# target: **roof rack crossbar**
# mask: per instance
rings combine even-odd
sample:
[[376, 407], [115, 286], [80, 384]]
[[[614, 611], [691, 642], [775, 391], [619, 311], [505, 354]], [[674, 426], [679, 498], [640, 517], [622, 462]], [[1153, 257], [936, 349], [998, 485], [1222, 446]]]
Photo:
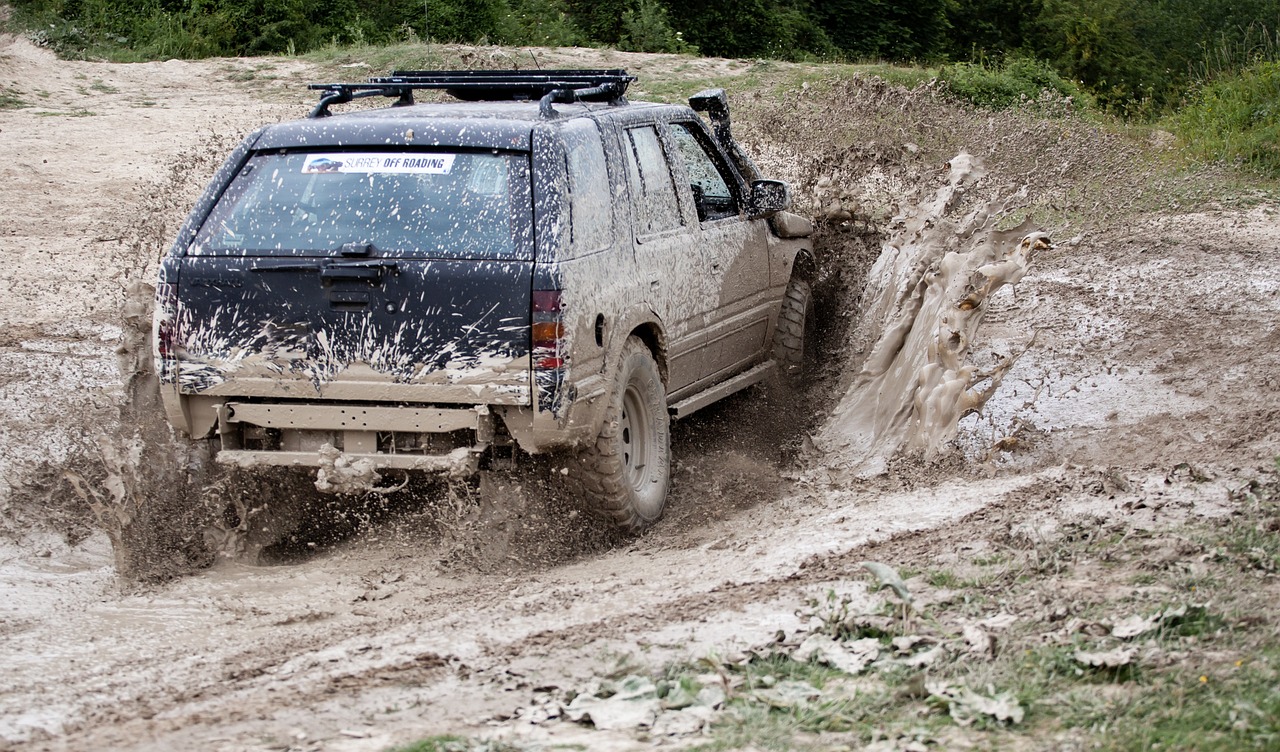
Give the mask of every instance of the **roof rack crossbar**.
[[601, 96], [610, 96], [610, 102], [617, 102], [620, 98], [612, 97], [612, 88], [606, 85], [577, 89], [556, 89], [545, 94], [539, 101], [540, 109], [540, 117], [547, 119], [552, 119], [557, 116], [552, 103], [562, 103], [569, 104], [579, 101], [590, 101]]
[[321, 99], [311, 113], [311, 117], [327, 117], [329, 106], [369, 96], [399, 96], [398, 105], [413, 104], [413, 91], [423, 89], [444, 90], [453, 97], [468, 101], [539, 100], [541, 116], [550, 118], [556, 115], [551, 102], [570, 103], [580, 101], [606, 102], [610, 104], [623, 104], [626, 89], [636, 78], [622, 69], [571, 69], [526, 71], [496, 70], [394, 71], [388, 76], [372, 77], [365, 84], [310, 84], [309, 88], [322, 91]]
[[334, 104], [342, 104], [358, 99], [377, 96], [390, 97], [397, 97], [398, 101], [392, 106], [406, 106], [414, 104], [413, 88], [405, 86], [394, 86], [378, 83], [366, 84], [309, 84], [309, 89], [322, 91], [320, 100], [308, 115], [309, 118], [318, 118], [330, 116], [329, 107]]

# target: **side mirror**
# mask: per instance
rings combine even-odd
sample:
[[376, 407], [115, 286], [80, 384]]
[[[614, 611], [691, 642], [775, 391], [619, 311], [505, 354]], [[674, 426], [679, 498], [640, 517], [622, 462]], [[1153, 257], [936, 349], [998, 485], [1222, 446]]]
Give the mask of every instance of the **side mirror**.
[[748, 212], [749, 218], [753, 219], [766, 218], [785, 210], [790, 206], [791, 200], [789, 185], [783, 181], [767, 179], [752, 181], [749, 201]]

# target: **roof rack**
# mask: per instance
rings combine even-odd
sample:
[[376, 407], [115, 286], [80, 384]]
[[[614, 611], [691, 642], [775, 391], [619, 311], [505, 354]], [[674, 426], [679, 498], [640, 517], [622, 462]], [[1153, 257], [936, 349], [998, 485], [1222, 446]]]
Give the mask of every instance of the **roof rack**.
[[587, 69], [583, 70], [508, 71], [504, 70], [421, 71], [393, 71], [390, 76], [372, 77], [365, 83], [310, 84], [309, 89], [322, 91], [321, 98], [308, 117], [316, 118], [328, 116], [330, 105], [349, 102], [355, 99], [375, 96], [398, 97], [393, 106], [413, 105], [413, 91], [420, 89], [442, 90], [458, 99], [469, 101], [540, 100], [540, 115], [545, 118], [556, 117], [552, 103], [571, 103], [579, 101], [607, 102], [611, 104], [625, 104], [624, 95], [628, 85], [637, 79], [622, 69]]

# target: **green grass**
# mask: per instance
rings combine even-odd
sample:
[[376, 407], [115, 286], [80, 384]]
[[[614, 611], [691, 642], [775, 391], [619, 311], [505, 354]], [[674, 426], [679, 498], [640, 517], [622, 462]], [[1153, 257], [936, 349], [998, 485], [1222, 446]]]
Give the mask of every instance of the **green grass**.
[[1167, 127], [1183, 138], [1193, 152], [1202, 159], [1243, 166], [1271, 177], [1280, 177], [1280, 62], [1259, 62], [1237, 73], [1216, 79], [1197, 90], [1183, 109], [1166, 120]]
[[16, 109], [29, 106], [16, 92], [0, 87], [0, 110], [9, 109]]
[[393, 752], [465, 752], [471, 748], [470, 744], [465, 738], [449, 735], [432, 737], [418, 741], [406, 746], [394, 748]]
[[85, 109], [79, 109], [70, 111], [38, 111], [33, 114], [42, 117], [93, 117], [98, 115], [98, 113]]
[[[1245, 660], [1198, 673], [1194, 671], [1173, 673], [1159, 683], [1144, 688], [1119, 710], [1127, 718], [1142, 720], [1138, 723], [1114, 723], [1110, 736], [1102, 741], [1101, 749], [1123, 750], [1273, 750], [1280, 747], [1280, 650], [1274, 647]], [[1085, 724], [1106, 720], [1105, 715], [1081, 718]]]
[[981, 107], [999, 110], [1021, 105], [1031, 105], [1043, 101], [1046, 94], [1054, 101], [1060, 102], [1070, 99], [1076, 110], [1096, 110], [1096, 101], [1077, 84], [1064, 78], [1046, 63], [1024, 58], [1012, 58], [997, 66], [992, 66], [974, 63], [961, 63], [943, 66], [938, 73], [938, 78], [947, 85], [950, 93], [960, 99]]

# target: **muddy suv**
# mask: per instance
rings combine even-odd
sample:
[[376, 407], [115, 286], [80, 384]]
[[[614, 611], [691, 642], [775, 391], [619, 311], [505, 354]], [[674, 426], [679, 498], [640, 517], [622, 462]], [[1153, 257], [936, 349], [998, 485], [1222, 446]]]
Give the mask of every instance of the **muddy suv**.
[[[800, 363], [810, 267], [809, 221], [787, 212], [787, 184], [765, 179], [732, 139], [724, 91], [701, 92], [688, 107], [625, 101], [626, 71], [469, 72], [400, 72], [359, 84], [316, 84], [322, 99], [307, 119], [265, 127], [250, 135], [227, 159], [183, 225], [159, 272], [154, 345], [169, 422], [192, 439], [209, 439], [221, 463], [242, 467], [316, 466], [320, 490], [352, 491], [351, 480], [397, 470], [467, 475], [525, 453], [561, 450], [572, 458], [563, 474], [626, 529], [640, 530], [660, 518], [669, 484], [669, 422]], [[332, 105], [375, 95], [397, 99], [391, 107], [330, 115]], [[456, 102], [414, 104], [415, 90], [444, 89]]]

